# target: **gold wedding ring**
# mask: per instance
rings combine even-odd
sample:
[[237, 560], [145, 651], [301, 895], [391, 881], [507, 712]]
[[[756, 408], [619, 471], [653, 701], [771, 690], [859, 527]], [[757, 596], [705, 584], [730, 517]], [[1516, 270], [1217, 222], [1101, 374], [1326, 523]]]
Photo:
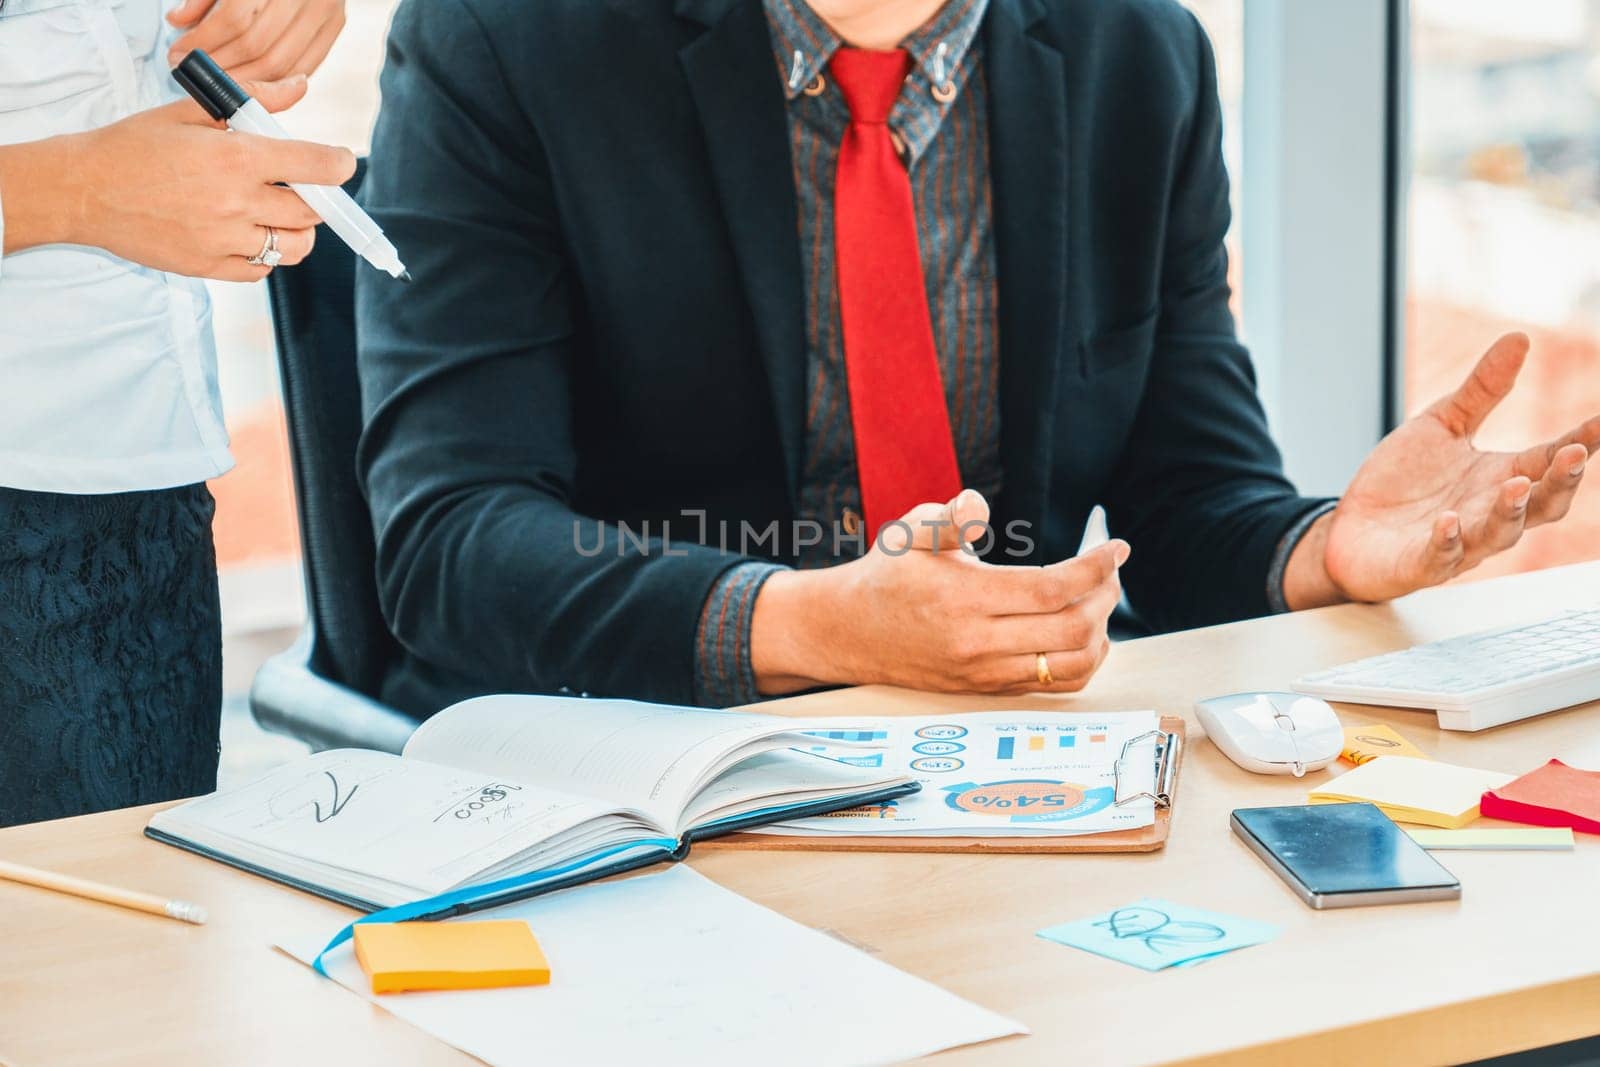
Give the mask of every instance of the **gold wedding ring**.
[[1055, 682], [1050, 670], [1046, 653], [1042, 652], [1036, 654], [1036, 673], [1039, 684], [1047, 687]]

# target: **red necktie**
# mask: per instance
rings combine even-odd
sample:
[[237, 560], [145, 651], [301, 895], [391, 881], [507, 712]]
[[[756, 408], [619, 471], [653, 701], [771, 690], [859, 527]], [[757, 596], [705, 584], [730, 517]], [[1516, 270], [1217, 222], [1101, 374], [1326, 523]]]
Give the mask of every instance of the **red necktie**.
[[875, 538], [882, 527], [922, 502], [946, 502], [961, 490], [961, 481], [932, 331], [908, 171], [894, 147], [886, 121], [910, 69], [911, 58], [904, 49], [885, 52], [840, 47], [829, 65], [852, 116], [839, 152], [835, 196], [835, 232], [839, 302], [860, 489], [868, 536]]

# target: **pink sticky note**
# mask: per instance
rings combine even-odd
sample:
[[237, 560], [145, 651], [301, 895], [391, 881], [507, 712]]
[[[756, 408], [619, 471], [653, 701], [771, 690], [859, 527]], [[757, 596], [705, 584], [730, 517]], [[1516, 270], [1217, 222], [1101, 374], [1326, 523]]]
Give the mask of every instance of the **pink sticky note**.
[[1484, 794], [1480, 807], [1482, 816], [1541, 826], [1566, 827], [1592, 834], [1600, 834], [1600, 772], [1582, 770], [1570, 767], [1553, 758], [1544, 766]]

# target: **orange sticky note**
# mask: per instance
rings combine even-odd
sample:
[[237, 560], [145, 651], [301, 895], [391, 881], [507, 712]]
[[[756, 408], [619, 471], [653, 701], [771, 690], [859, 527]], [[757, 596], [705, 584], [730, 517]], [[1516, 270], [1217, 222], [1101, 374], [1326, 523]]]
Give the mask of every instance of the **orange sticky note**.
[[353, 927], [354, 950], [376, 993], [424, 990], [466, 989], [549, 984], [550, 967], [527, 922], [518, 920], [491, 920], [483, 921], [359, 923]]
[[1392, 755], [1426, 759], [1425, 754], [1391, 727], [1381, 724], [1345, 727], [1343, 731], [1345, 744], [1341, 757], [1348, 762], [1359, 766], [1381, 755]]

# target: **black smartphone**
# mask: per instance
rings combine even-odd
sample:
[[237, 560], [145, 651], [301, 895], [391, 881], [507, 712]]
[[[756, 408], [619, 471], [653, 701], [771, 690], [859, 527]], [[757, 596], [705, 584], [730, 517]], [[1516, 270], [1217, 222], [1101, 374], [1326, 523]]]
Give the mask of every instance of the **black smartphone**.
[[1366, 802], [1238, 809], [1231, 814], [1232, 830], [1311, 907], [1317, 909], [1460, 898], [1460, 882], [1376, 806]]

